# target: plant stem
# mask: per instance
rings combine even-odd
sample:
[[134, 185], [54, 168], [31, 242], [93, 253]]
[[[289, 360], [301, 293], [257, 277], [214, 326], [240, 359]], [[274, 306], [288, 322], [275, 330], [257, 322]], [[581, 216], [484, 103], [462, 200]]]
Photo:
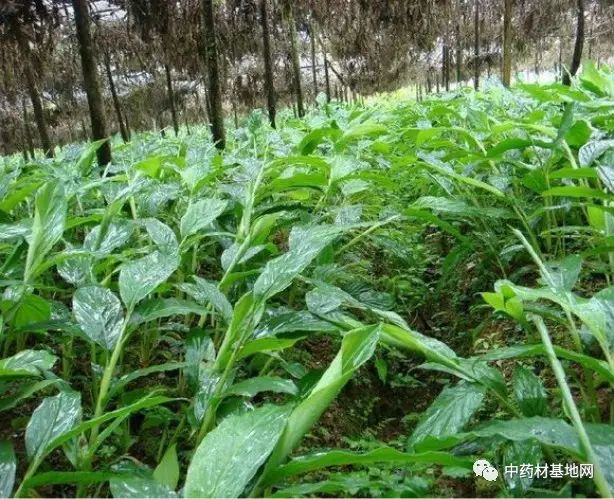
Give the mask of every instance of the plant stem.
[[534, 315], [533, 320], [540, 334], [542, 342], [561, 391], [565, 408], [570, 417], [578, 435], [580, 442], [586, 454], [586, 458], [593, 464], [594, 470], [594, 475], [593, 479], [602, 497], [611, 497], [609, 487], [601, 469], [601, 466], [594, 452], [572, 394], [566, 380], [566, 376], [562, 365], [556, 356], [550, 336], [542, 318]]

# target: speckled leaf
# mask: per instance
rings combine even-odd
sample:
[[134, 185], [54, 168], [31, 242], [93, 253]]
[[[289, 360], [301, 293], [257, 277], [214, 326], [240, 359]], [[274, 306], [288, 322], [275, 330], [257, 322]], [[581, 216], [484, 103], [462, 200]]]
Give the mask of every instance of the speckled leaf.
[[87, 286], [77, 290], [73, 297], [73, 310], [76, 320], [87, 337], [102, 347], [110, 350], [114, 348], [121, 335], [123, 320], [123, 312], [120, 300], [108, 289], [97, 286]]
[[182, 238], [192, 235], [211, 224], [215, 219], [223, 213], [227, 205], [227, 201], [216, 199], [201, 199], [189, 205], [184, 215], [181, 219], [180, 226], [180, 230]]
[[289, 411], [287, 407], [281, 406], [267, 405], [251, 411], [227, 417], [203, 439], [196, 451], [188, 469], [185, 487], [185, 497], [238, 497], [274, 448], [285, 426]]
[[226, 297], [219, 289], [216, 284], [207, 281], [197, 276], [193, 276], [194, 284], [190, 283], [183, 283], [177, 286], [182, 291], [188, 294], [197, 301], [203, 305], [210, 303], [219, 311], [228, 323], [232, 317], [233, 310], [232, 306]]
[[6, 498], [10, 497], [14, 485], [16, 470], [16, 457], [12, 445], [6, 441], [0, 441], [0, 498]]
[[177, 498], [177, 494], [167, 486], [157, 481], [152, 477], [146, 475], [145, 473], [133, 472], [133, 477], [111, 478], [110, 483], [111, 492], [114, 498], [140, 499]]
[[139, 259], [125, 264], [121, 268], [119, 278], [119, 288], [121, 297], [125, 305], [129, 308], [133, 307], [150, 293], [158, 286], [167, 280], [170, 276], [178, 267], [178, 260], [176, 256], [163, 254], [157, 251]]
[[289, 239], [289, 251], [267, 263], [263, 271], [254, 284], [254, 294], [259, 298], [265, 300], [282, 291], [291, 284], [292, 280], [302, 272], [322, 250], [336, 238], [343, 231], [340, 227], [322, 225], [305, 228], [301, 227], [293, 227]]
[[57, 357], [43, 350], [24, 350], [11, 357], [0, 360], [0, 378], [4, 376], [31, 375], [38, 375], [43, 371], [50, 370], [57, 360]]
[[66, 433], [78, 424], [81, 418], [81, 395], [76, 392], [61, 392], [55, 396], [45, 398], [34, 411], [26, 428], [25, 437], [26, 450], [29, 458], [33, 459], [44, 454], [50, 444], [55, 439]]
[[132, 235], [133, 229], [132, 223], [123, 220], [119, 220], [110, 224], [103, 235], [101, 237], [101, 225], [96, 226], [92, 230], [86, 237], [83, 245], [84, 249], [95, 253], [97, 257], [105, 256], [111, 253], [116, 249], [124, 245]]
[[142, 221], [142, 223], [145, 227], [149, 236], [156, 245], [159, 251], [160, 252], [165, 255], [178, 255], [178, 251], [179, 247], [176, 235], [170, 227], [162, 222], [154, 218], [150, 218]]

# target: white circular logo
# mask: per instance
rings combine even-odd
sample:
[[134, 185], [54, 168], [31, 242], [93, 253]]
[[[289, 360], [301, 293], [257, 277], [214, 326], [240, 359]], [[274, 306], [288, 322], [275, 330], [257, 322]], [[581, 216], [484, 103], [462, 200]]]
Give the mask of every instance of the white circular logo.
[[498, 472], [488, 461], [483, 459], [480, 459], [475, 462], [473, 466], [473, 470], [476, 476], [480, 476], [489, 481], [495, 481], [498, 477]]

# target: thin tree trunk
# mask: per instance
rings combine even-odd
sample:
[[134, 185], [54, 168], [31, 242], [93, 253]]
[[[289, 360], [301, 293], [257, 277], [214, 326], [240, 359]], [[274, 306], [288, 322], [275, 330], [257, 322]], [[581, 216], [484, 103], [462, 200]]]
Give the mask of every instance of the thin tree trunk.
[[130, 140], [130, 137], [124, 122], [122, 115], [121, 106], [114, 82], [110, 65], [110, 61], [109, 54], [105, 52], [104, 58], [105, 68], [115, 111], [123, 142], [126, 143]]
[[53, 148], [49, 136], [45, 117], [41, 99], [36, 84], [34, 73], [32, 67], [32, 63], [30, 47], [23, 34], [18, 20], [13, 18], [11, 25], [12, 30], [22, 55], [23, 65], [23, 70], [26, 81], [26, 86], [33, 108], [35, 120], [39, 134], [43, 151], [47, 157], [53, 157]]
[[450, 73], [450, 47], [449, 24], [450, 15], [449, 6], [449, 1], [446, 1], [445, 6], [445, 31], [444, 35], [443, 58], [443, 67], [442, 82], [445, 87], [445, 91], [449, 91]]
[[[87, 97], [91, 122], [92, 136], [95, 140], [108, 139], [102, 97], [98, 82], [95, 53], [90, 32], [90, 19], [87, 0], [72, 0], [76, 26], [77, 37], [79, 45], [84, 85]], [[107, 140], [98, 148], [97, 155], [99, 166], [106, 166], [111, 160], [111, 149], [109, 140]]]
[[34, 148], [33, 141], [30, 129], [28, 113], [27, 114], [26, 98], [23, 96], [22, 101], [23, 123], [24, 133], [26, 140], [28, 150], [32, 159], [35, 159], [35, 152]]
[[462, 48], [460, 36], [460, 25], [457, 21], [455, 34], [456, 50], [455, 58], [456, 58], [455, 65], [456, 63], [456, 80], [458, 86], [461, 82]]
[[176, 137], [179, 133], [179, 126], [176, 107], [174, 92], [172, 82], [172, 77], [170, 65], [166, 64], [164, 66], [165, 72], [167, 92], [167, 96], [169, 100], [172, 122], [173, 128]]
[[584, 0], [577, 0], [577, 15], [576, 36], [571, 64], [569, 72], [565, 71], [563, 75], [563, 85], [571, 85], [571, 77], [575, 76], [580, 66], [584, 42]]
[[267, 97], [267, 105], [270, 124], [272, 128], [276, 128], [276, 98], [274, 84], [273, 68], [270, 43], [270, 38], [268, 21], [267, 0], [260, 0], [260, 17], [263, 40], [263, 54], [265, 74], [265, 89]]
[[316, 65], [317, 67], [316, 55], [315, 30], [313, 21], [309, 26], [310, 30], [311, 52], [311, 58], [312, 74], [314, 94], [314, 101], [318, 94], [318, 87]]
[[479, 60], [479, 19], [480, 19], [479, 12], [479, 0], [475, 0], [474, 17], [474, 90], [479, 90], [480, 61]]
[[210, 101], [210, 112], [212, 137], [216, 147], [222, 151], [225, 147], [225, 135], [220, 76], [219, 72], [216, 33], [213, 0], [202, 0], [204, 19], [205, 36], [208, 78], [208, 93]]
[[563, 78], [563, 73], [562, 58], [562, 54], [563, 48], [562, 50], [563, 41], [561, 37], [559, 37], [559, 43], [558, 64], [558, 72], [561, 79]]
[[512, 60], [512, 31], [511, 27], [512, 9], [512, 0], [504, 0], [503, 40], [503, 50], [502, 73], [502, 82], [505, 87], [509, 88], [511, 84]]
[[325, 86], [326, 90], [327, 102], [331, 102], [331, 94], [330, 81], [329, 74], [328, 59], [326, 53], [324, 53], [324, 59], [325, 81]]
[[291, 57], [294, 76], [294, 90], [296, 101], [298, 116], [303, 117], [305, 113], [304, 109], [303, 96], [301, 81], [301, 72], [296, 24], [294, 16], [293, 0], [285, 0], [284, 8], [286, 20], [288, 27], [290, 42]]

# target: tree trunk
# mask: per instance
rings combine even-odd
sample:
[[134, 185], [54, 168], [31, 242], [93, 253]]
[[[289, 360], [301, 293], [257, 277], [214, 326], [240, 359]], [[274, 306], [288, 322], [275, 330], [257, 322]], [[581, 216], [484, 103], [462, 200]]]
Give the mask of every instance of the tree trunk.
[[294, 90], [296, 101], [298, 116], [303, 117], [305, 113], [304, 109], [302, 88], [301, 81], [301, 72], [297, 33], [293, 7], [293, 0], [285, 0], [284, 9], [290, 40], [291, 57], [294, 76]]
[[563, 85], [571, 85], [571, 77], [575, 76], [581, 63], [582, 54], [584, 42], [584, 0], [577, 0], [577, 17], [576, 36], [571, 64], [569, 71], [565, 71], [563, 75]]
[[563, 49], [562, 48], [563, 42], [561, 37], [559, 37], [559, 43], [558, 64], [558, 72], [560, 76], [561, 80], [563, 78], [563, 74], [562, 57], [562, 53]]
[[480, 61], [479, 60], [479, 17], [479, 0], [475, 0], [474, 17], [474, 89], [477, 90], [479, 89]]
[[316, 53], [315, 30], [313, 21], [309, 26], [310, 30], [311, 52], [311, 59], [312, 73], [314, 96], [314, 101], [318, 94], [318, 88], [317, 75], [316, 66], [317, 68]]
[[270, 124], [272, 128], [276, 128], [276, 98], [274, 84], [273, 68], [270, 43], [270, 38], [268, 21], [267, 0], [260, 0], [260, 17], [263, 40], [263, 55], [265, 74], [265, 90], [267, 97], [267, 105]]
[[503, 50], [502, 73], [502, 82], [505, 87], [509, 88], [511, 84], [512, 60], [512, 31], [511, 27], [512, 9], [512, 0], [504, 0], [503, 40]]
[[210, 112], [212, 137], [216, 147], [222, 151], [225, 147], [225, 136], [221, 86], [218, 62], [217, 44], [215, 26], [215, 22], [213, 0], [202, 0], [204, 18], [204, 22], [206, 51], [206, 64], [208, 75], [208, 94], [210, 101]]
[[26, 138], [27, 147], [29, 151], [31, 159], [35, 160], [35, 154], [33, 142], [31, 133], [30, 128], [29, 121], [26, 104], [26, 99], [24, 96], [22, 99], [23, 125], [25, 138]]
[[460, 25], [458, 22], [456, 25], [455, 39], [456, 45], [456, 52], [455, 56], [456, 60], [455, 62], [456, 66], [456, 78], [457, 86], [460, 85], [461, 79], [462, 52], [462, 48], [460, 34]]
[[171, 113], [173, 129], [176, 137], [179, 133], [179, 126], [176, 107], [175, 99], [172, 82], [172, 78], [170, 66], [167, 64], [164, 65], [166, 80], [167, 94], [169, 101]]
[[330, 81], [329, 74], [328, 59], [326, 55], [326, 53], [324, 53], [324, 59], [325, 81], [327, 101], [328, 102], [332, 101], [331, 100], [331, 94]]
[[[98, 82], [95, 53], [90, 32], [90, 19], [87, 0], [72, 0], [76, 26], [77, 37], [79, 45], [84, 85], [87, 97], [91, 122], [92, 136], [95, 140], [108, 139], [102, 97]], [[97, 152], [98, 164], [105, 167], [111, 160], [111, 151], [110, 142], [106, 140], [99, 148]]]
[[115, 111], [120, 131], [121, 136], [124, 143], [127, 143], [130, 139], [128, 131], [124, 123], [124, 120], [122, 116], [121, 106], [114, 82], [110, 65], [110, 61], [109, 54], [105, 52], [104, 58], [105, 68]]
[[33, 108], [35, 120], [39, 134], [43, 151], [47, 157], [53, 157], [53, 147], [50, 140], [41, 99], [36, 84], [35, 76], [32, 67], [32, 61], [30, 48], [28, 42], [24, 37], [18, 20], [12, 17], [11, 28], [21, 52], [23, 63], [22, 67], [26, 81], [26, 86]]
[[444, 42], [442, 51], [443, 59], [443, 64], [442, 83], [446, 91], [449, 91], [450, 71], [450, 47], [449, 24], [450, 15], [449, 8], [449, 1], [445, 1], [445, 25]]

